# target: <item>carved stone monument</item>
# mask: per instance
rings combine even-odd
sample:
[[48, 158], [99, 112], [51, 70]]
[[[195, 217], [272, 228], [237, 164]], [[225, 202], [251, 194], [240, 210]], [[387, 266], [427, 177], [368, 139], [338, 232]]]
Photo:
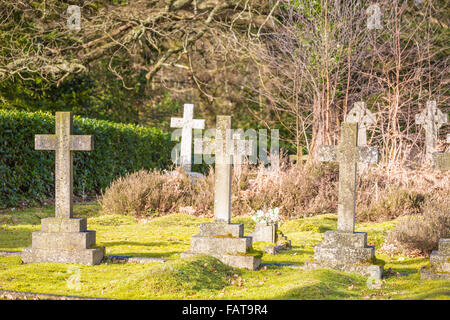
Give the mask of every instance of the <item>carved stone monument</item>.
[[201, 119], [193, 119], [194, 105], [192, 104], [184, 104], [184, 111], [183, 118], [171, 118], [171, 127], [178, 128], [182, 128], [181, 139], [180, 159], [180, 163], [184, 168], [185, 172], [187, 173], [191, 172], [192, 160], [192, 129], [204, 129], [205, 125], [205, 120]]
[[89, 135], [72, 135], [72, 112], [57, 112], [55, 118], [56, 130], [54, 135], [35, 135], [35, 150], [55, 150], [55, 217], [42, 219], [42, 229], [32, 233], [32, 246], [24, 249], [21, 256], [24, 263], [42, 262], [73, 263], [95, 265], [102, 261], [104, 254], [104, 247], [95, 247], [96, 233], [87, 229], [87, 222], [85, 218], [73, 218], [73, 151], [86, 151], [93, 150], [93, 137]]
[[448, 121], [448, 115], [443, 113], [437, 108], [436, 101], [428, 101], [424, 110], [419, 114], [415, 115], [415, 120], [416, 124], [422, 125], [425, 130], [425, 139], [426, 155], [426, 159], [431, 160], [432, 155], [435, 151], [438, 139], [438, 131], [440, 127]]
[[338, 215], [338, 222], [337, 231], [326, 231], [322, 242], [318, 244], [315, 248], [314, 262], [306, 262], [305, 268], [310, 269], [327, 267], [349, 272], [355, 272], [378, 279], [382, 278], [383, 268], [379, 266], [373, 265], [375, 258], [375, 247], [371, 246], [367, 246], [367, 234], [360, 232], [354, 232], [355, 222], [356, 187], [357, 167], [357, 163], [378, 163], [378, 148], [372, 147], [363, 147], [357, 145], [358, 123], [343, 123], [341, 130], [341, 140], [339, 146], [320, 146], [318, 149], [318, 158], [322, 161], [337, 161], [339, 165]]
[[[244, 228], [243, 224], [234, 224], [230, 223], [231, 215], [231, 200], [232, 162], [233, 150], [232, 145], [231, 116], [217, 116], [216, 135], [212, 148], [210, 144], [207, 148], [215, 154], [215, 175], [214, 198], [214, 222], [210, 223], [204, 223], [200, 225], [200, 235], [194, 235], [191, 239], [191, 250], [180, 255], [183, 258], [199, 254], [206, 254], [216, 257], [224, 263], [233, 267], [242, 268], [253, 270], [257, 269], [261, 263], [260, 254], [249, 252], [252, 247], [252, 237], [244, 237]], [[201, 144], [206, 144], [209, 142], [203, 141], [196, 141]]]

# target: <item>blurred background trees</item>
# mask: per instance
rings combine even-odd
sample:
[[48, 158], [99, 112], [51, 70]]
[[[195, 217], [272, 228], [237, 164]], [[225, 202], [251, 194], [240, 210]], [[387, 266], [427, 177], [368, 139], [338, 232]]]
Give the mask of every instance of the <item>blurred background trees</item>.
[[[427, 100], [435, 100], [442, 111], [448, 112], [449, 7], [447, 1], [437, 0], [408, 1], [404, 0], [357, 1], [319, 0], [144, 0], [29, 1], [3, 0], [0, 5], [0, 108], [50, 111], [71, 110], [80, 116], [153, 126], [169, 131], [169, 117], [181, 114], [182, 103], [196, 103], [196, 118], [207, 118], [207, 127], [214, 127], [216, 114], [233, 114], [236, 128], [279, 128], [282, 148], [292, 153], [308, 153], [321, 143], [338, 143], [340, 125], [355, 102], [362, 100], [377, 117], [377, 122], [369, 131], [369, 144], [380, 146], [384, 163], [397, 164], [421, 158], [423, 148], [423, 130], [414, 123], [414, 115], [423, 109]], [[69, 4], [81, 7], [81, 31], [70, 30], [67, 26]], [[378, 22], [376, 10], [368, 8], [376, 3], [380, 9]], [[441, 130], [441, 138], [448, 132], [448, 125]]]

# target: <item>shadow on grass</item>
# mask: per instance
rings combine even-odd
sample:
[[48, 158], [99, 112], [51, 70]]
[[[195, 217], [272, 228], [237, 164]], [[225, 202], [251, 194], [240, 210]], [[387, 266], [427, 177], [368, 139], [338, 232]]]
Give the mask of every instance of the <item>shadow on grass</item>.
[[[446, 288], [433, 288], [421, 293], [414, 297], [414, 299], [422, 300], [429, 299], [433, 300], [434, 299], [439, 298], [437, 297], [447, 296], [447, 298], [450, 298], [450, 287]], [[435, 280], [431, 280], [429, 281], [433, 281]]]
[[153, 247], [157, 247], [161, 246], [163, 247], [170, 246], [175, 244], [177, 245], [181, 244], [185, 244], [185, 242], [180, 241], [176, 241], [164, 240], [163, 241], [149, 242], [145, 242], [125, 241], [106, 241], [101, 244], [107, 247], [122, 246], [134, 246]]
[[170, 256], [177, 254], [179, 254], [184, 251], [182, 250], [180, 251], [159, 252], [147, 252], [149, 253], [141, 252], [128, 252], [112, 253], [108, 253], [107, 251], [107, 255], [120, 256], [136, 257], [145, 258], [164, 258], [176, 260], [174, 259], [177, 259]]
[[[305, 259], [309, 259], [309, 256], [314, 256], [314, 249], [293, 249], [291, 250], [281, 251], [281, 253], [274, 255], [269, 254], [265, 253], [262, 258], [263, 263], [286, 264], [303, 264]], [[300, 261], [295, 261], [298, 259]]]
[[403, 274], [413, 275], [419, 273], [420, 266], [429, 263], [429, 259], [417, 259], [419, 260], [409, 261], [398, 261], [390, 262], [385, 265], [385, 271], [386, 271], [390, 268], [391, 268], [394, 275], [398, 272], [398, 273]]
[[314, 270], [314, 278], [318, 280], [316, 283], [302, 285], [292, 289], [279, 296], [275, 296], [271, 299], [289, 300], [294, 299], [311, 299], [315, 300], [332, 299], [336, 299], [340, 300], [347, 299], [359, 299], [360, 297], [357, 291], [349, 291], [348, 289], [349, 285], [353, 284], [357, 286], [363, 285], [357, 281], [351, 276], [331, 270]]
[[0, 228], [0, 249], [27, 247], [31, 245], [32, 235], [33, 230], [31, 228], [27, 227], [14, 226], [13, 228]]

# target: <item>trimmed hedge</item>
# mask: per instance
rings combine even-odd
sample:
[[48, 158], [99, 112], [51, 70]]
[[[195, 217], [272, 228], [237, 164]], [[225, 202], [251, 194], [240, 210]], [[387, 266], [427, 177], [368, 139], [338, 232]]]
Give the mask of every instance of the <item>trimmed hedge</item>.
[[[74, 116], [73, 134], [94, 134], [94, 151], [74, 151], [74, 195], [80, 197], [93, 196], [98, 194], [119, 176], [142, 169], [159, 168], [166, 168], [172, 164], [170, 159], [171, 151], [175, 143], [171, 139], [170, 134], [155, 128], [84, 118]], [[22, 205], [28, 205], [54, 198], [54, 167], [55, 151], [34, 151], [34, 134], [55, 134], [55, 117], [49, 113], [38, 112], [34, 113], [12, 110], [0, 110], [0, 208]]]

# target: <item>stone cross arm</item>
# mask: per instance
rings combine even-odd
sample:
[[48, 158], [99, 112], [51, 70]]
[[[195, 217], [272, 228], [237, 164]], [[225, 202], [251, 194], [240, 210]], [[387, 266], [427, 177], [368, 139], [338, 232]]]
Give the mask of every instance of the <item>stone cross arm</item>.
[[[90, 151], [94, 149], [93, 139], [93, 135], [74, 135], [70, 137], [70, 150], [77, 151]], [[57, 136], [49, 134], [36, 134], [35, 137], [35, 150], [56, 150], [57, 144]]]
[[[235, 156], [242, 155], [252, 155], [255, 141], [251, 140], [246, 140], [235, 134], [233, 134], [232, 144], [228, 146], [229, 150], [227, 151]], [[216, 152], [215, 138], [205, 138], [198, 137], [194, 139], [194, 154], [215, 154]]]
[[193, 119], [193, 113], [194, 105], [192, 104], [184, 104], [184, 111], [183, 118], [171, 118], [171, 122], [170, 127], [181, 128], [185, 128], [189, 130], [194, 129], [204, 129], [205, 125], [205, 120], [203, 119]]
[[[366, 163], [378, 163], [379, 159], [379, 155], [378, 148], [376, 147], [359, 146], [355, 148], [357, 148], [358, 158], [357, 162]], [[320, 145], [317, 150], [317, 157], [320, 161], [327, 162], [338, 162], [338, 147], [329, 145]]]
[[171, 118], [171, 120], [170, 127], [175, 128], [181, 128], [185, 126], [191, 129], [204, 129], [205, 125], [205, 120], [203, 119], [193, 119], [175, 118]]
[[348, 113], [346, 117], [346, 122], [355, 123], [359, 123], [359, 127], [363, 127], [376, 123], [376, 118], [375, 116], [369, 109], [365, 108], [365, 103], [363, 102], [356, 102], [353, 107]]
[[415, 122], [418, 124], [431, 125], [432, 123], [438, 128], [442, 126], [440, 125], [447, 123], [448, 121], [448, 116], [447, 114], [442, 112], [436, 105], [436, 101], [428, 101], [427, 104], [426, 108], [420, 113], [415, 115]]

